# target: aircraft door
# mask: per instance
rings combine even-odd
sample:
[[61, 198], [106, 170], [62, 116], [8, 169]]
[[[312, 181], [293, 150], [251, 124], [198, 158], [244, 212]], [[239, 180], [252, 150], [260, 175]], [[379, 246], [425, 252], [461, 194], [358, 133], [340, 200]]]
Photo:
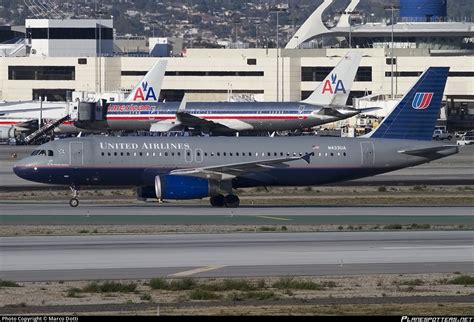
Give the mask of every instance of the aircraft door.
[[298, 111], [298, 119], [300, 119], [300, 120], [304, 118], [304, 115], [305, 105], [300, 105]]
[[185, 157], [185, 162], [187, 163], [191, 163], [193, 160], [193, 151], [191, 149], [187, 149], [184, 151]]
[[70, 165], [73, 166], [81, 166], [84, 164], [83, 147], [83, 143], [81, 142], [70, 142], [70, 147], [69, 145], [70, 151]]
[[203, 159], [203, 153], [202, 149], [195, 149], [195, 155], [194, 159], [196, 163], [202, 163]]
[[375, 163], [375, 150], [373, 142], [361, 142], [361, 165], [364, 167], [370, 167], [374, 165]]

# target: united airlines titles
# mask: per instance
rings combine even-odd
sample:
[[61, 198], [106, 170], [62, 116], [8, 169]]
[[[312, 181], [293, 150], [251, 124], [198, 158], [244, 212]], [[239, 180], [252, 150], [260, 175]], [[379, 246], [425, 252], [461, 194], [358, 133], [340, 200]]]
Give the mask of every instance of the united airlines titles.
[[136, 150], [140, 149], [145, 150], [183, 150], [190, 149], [189, 143], [174, 143], [170, 142], [166, 143], [147, 143], [145, 142], [140, 144], [136, 143], [118, 143], [100, 142], [100, 149], [105, 150]]

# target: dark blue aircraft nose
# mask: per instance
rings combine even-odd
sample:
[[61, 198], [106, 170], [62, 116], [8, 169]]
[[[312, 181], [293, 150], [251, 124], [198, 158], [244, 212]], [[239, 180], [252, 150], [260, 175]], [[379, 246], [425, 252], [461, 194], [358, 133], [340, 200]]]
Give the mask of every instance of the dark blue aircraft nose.
[[19, 177], [23, 179], [30, 180], [31, 180], [31, 177], [34, 171], [33, 167], [31, 166], [26, 165], [23, 161], [18, 161], [20, 162], [15, 163], [13, 167], [13, 172]]

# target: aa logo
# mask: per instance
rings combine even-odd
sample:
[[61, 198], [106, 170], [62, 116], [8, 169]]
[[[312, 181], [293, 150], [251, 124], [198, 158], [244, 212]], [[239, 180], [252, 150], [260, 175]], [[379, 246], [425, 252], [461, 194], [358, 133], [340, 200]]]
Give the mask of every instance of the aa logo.
[[428, 93], [417, 92], [414, 97], [413, 101], [412, 102], [412, 106], [414, 109], [421, 110], [425, 109], [430, 105], [433, 95], [433, 93], [432, 92]]
[[145, 82], [142, 82], [140, 87], [138, 87], [134, 94], [133, 101], [141, 100], [142, 101], [147, 101], [151, 99], [152, 99], [157, 102], [157, 100], [153, 87], [148, 85], [148, 82], [144, 81]]
[[339, 92], [346, 94], [346, 91], [344, 85], [342, 81], [337, 79], [337, 74], [331, 74], [330, 79], [326, 79], [323, 86], [322, 93], [324, 95], [327, 91], [331, 94], [336, 94]]

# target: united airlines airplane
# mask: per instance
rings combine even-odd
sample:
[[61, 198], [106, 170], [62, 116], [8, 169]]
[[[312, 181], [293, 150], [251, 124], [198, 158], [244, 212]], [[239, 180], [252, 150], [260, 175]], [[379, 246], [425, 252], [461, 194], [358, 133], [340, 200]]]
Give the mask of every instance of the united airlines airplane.
[[[130, 95], [131, 99], [126, 102], [115, 102], [107, 105], [106, 116], [100, 120], [79, 117], [75, 125], [83, 129], [112, 130], [142, 130], [156, 132], [163, 132], [189, 129], [202, 132], [225, 133], [267, 131], [300, 130], [348, 118], [366, 112], [372, 111], [378, 108], [355, 109], [345, 105], [347, 100], [362, 57], [360, 52], [349, 52], [341, 60], [333, 70], [307, 99], [299, 102], [190, 102], [186, 104], [177, 102], [158, 102], [157, 95], [158, 89], [151, 86], [148, 80], [156, 78], [146, 76], [144, 81]], [[84, 105], [84, 114], [94, 116], [86, 110], [92, 110], [96, 107]], [[157, 74], [164, 75], [164, 69]]]
[[82, 186], [137, 186], [139, 199], [153, 198], [182, 200], [210, 197], [211, 205], [217, 207], [238, 207], [239, 199], [233, 192], [234, 188], [265, 186], [310, 186], [366, 177], [421, 164], [457, 153], [459, 147], [431, 141], [433, 131], [439, 112], [449, 67], [431, 67], [422, 74], [420, 78], [378, 128], [365, 137], [348, 138], [293, 137], [90, 137], [59, 140], [42, 145], [29, 156], [14, 165], [14, 171], [19, 177], [36, 182], [69, 186], [75, 195], [70, 201], [72, 207], [78, 206], [77, 191]]

